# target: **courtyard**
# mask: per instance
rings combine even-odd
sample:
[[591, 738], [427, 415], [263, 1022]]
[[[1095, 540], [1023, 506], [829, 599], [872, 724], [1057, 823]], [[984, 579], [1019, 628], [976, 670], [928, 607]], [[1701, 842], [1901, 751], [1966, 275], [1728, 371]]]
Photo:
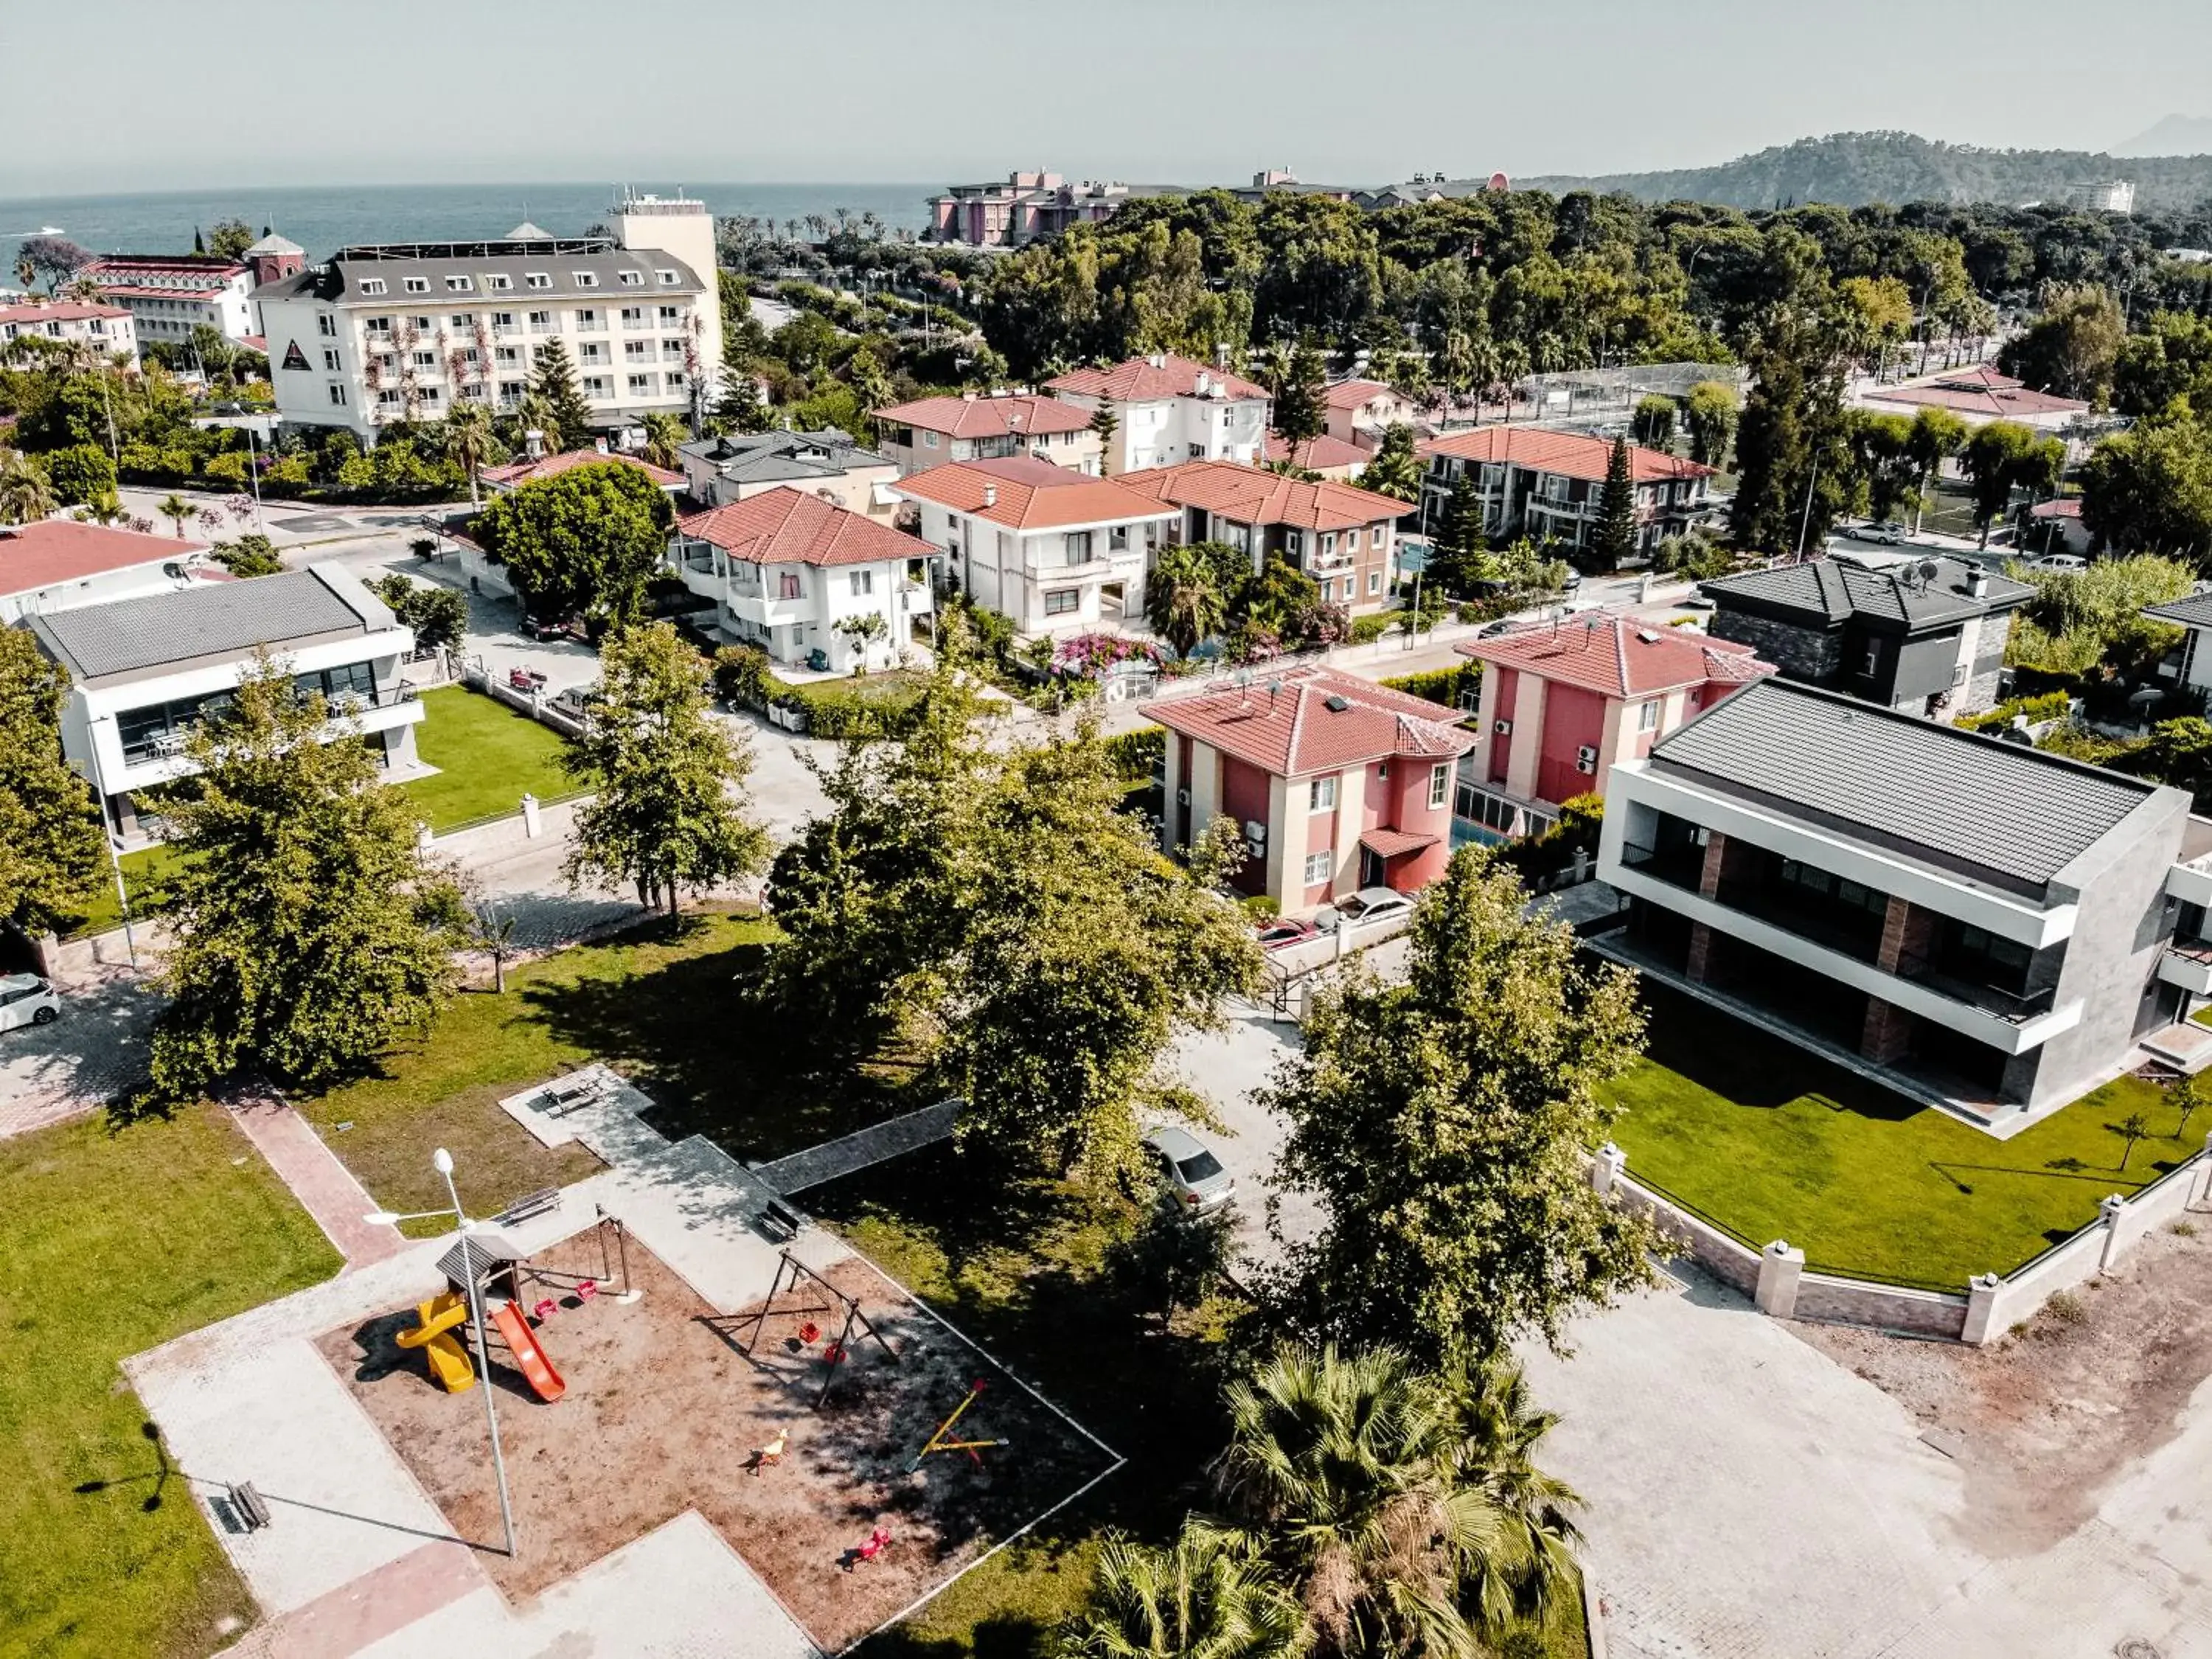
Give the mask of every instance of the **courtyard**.
[[[1893, 1093], [1723, 1012], [1646, 981], [1644, 993], [1652, 1013], [1649, 1051], [1612, 1087], [1626, 1110], [1614, 1133], [1632, 1176], [1721, 1226], [1755, 1249], [1778, 1237], [1802, 1249], [1813, 1270], [1955, 1292], [1980, 1273], [2007, 1273], [2094, 1220], [2106, 1194], [2132, 1194], [2203, 1148], [2212, 1113], [2194, 1120], [2186, 1133], [2159, 1085], [2124, 1075], [2003, 1141]], [[2118, 1127], [2139, 1114], [2149, 1131], [2130, 1148]]]

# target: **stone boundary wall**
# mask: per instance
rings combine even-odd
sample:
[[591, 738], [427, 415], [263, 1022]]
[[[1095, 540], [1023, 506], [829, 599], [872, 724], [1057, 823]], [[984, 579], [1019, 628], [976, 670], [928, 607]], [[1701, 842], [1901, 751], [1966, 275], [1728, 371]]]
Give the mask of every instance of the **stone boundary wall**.
[[2113, 1271], [2128, 1249], [2152, 1229], [2212, 1205], [2212, 1134], [2204, 1150], [2130, 1198], [2114, 1194], [2103, 1201], [2099, 1219], [2009, 1274], [1978, 1274], [1958, 1294], [1806, 1271], [1804, 1251], [1778, 1238], [1758, 1251], [1626, 1175], [1626, 1154], [1609, 1142], [1590, 1161], [1593, 1188], [1655, 1218], [1662, 1231], [1682, 1246], [1680, 1252], [1753, 1300], [1759, 1311], [1772, 1316], [1849, 1324], [1977, 1345], [1995, 1341], [2038, 1312], [2051, 1296]]

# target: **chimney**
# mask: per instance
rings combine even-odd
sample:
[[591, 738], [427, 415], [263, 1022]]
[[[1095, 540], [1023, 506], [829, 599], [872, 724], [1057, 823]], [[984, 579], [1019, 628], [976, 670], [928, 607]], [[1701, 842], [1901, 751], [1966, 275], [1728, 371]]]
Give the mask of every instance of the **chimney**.
[[1976, 599], [1986, 598], [1989, 592], [1989, 577], [1986, 568], [1976, 564], [1971, 570], [1968, 578], [1968, 592], [1970, 597]]
[[542, 459], [544, 453], [544, 434], [542, 429], [532, 428], [524, 433], [524, 441], [526, 457], [532, 460]]
[[609, 452], [609, 446], [607, 439], [603, 435], [595, 440], [594, 447], [596, 453], [601, 455], [606, 455]]
[[1215, 352], [1216, 367], [1225, 373], [1229, 369], [1230, 364], [1230, 347], [1224, 343], [1217, 343]]
[[1204, 372], [1200, 372], [1195, 378], [1194, 390], [1194, 395], [1202, 398], [1208, 395], [1212, 383], [1209, 375]]
[[1166, 363], [1165, 353], [1155, 353], [1148, 360], [1151, 367], [1156, 369], [1164, 369]]
[[986, 483], [982, 492], [982, 507], [987, 509], [994, 507], [997, 503], [998, 493], [995, 484]]

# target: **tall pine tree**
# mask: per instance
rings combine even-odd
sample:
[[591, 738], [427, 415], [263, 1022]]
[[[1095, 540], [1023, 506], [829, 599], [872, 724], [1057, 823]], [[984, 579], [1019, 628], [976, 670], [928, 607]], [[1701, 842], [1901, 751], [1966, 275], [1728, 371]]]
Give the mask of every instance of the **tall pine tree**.
[[580, 391], [573, 365], [560, 338], [556, 336], [539, 349], [531, 391], [542, 401], [555, 428], [545, 433], [548, 447], [555, 453], [582, 446], [590, 428], [590, 410]]
[[1607, 473], [1600, 495], [1597, 518], [1591, 540], [1591, 550], [1605, 569], [1617, 569], [1634, 553], [1636, 539], [1635, 494], [1631, 457], [1626, 438], [1616, 437], [1608, 460]]
[[1325, 428], [1327, 413], [1325, 368], [1320, 354], [1308, 343], [1302, 341], [1292, 351], [1276, 379], [1273, 398], [1273, 422], [1274, 430], [1294, 447], [1320, 435]]

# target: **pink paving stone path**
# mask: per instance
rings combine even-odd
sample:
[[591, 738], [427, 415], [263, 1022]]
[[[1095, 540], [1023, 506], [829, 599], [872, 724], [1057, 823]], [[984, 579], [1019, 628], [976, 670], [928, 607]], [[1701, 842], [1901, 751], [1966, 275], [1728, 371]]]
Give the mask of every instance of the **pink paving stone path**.
[[490, 1582], [466, 1545], [442, 1540], [426, 1544], [390, 1563], [258, 1626], [229, 1651], [234, 1659], [329, 1659], [356, 1653], [443, 1609]]
[[348, 1269], [382, 1261], [399, 1253], [409, 1243], [394, 1226], [371, 1223], [362, 1218], [378, 1207], [357, 1180], [294, 1109], [280, 1101], [264, 1096], [231, 1107], [229, 1115], [343, 1255]]

